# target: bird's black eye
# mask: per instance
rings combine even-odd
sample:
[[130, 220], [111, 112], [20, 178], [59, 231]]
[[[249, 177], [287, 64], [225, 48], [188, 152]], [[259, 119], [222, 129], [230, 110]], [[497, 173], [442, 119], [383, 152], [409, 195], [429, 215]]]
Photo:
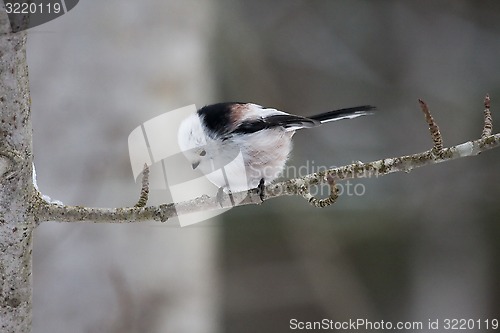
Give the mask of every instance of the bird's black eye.
[[198, 154], [201, 156], [205, 156], [206, 155], [206, 151], [204, 150], [203, 150]]

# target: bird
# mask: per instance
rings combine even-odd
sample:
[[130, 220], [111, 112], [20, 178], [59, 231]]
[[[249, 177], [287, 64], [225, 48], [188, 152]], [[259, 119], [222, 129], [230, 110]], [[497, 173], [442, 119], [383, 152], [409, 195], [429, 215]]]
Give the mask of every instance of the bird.
[[291, 114], [272, 108], [251, 103], [233, 102], [226, 102], [203, 106], [181, 122], [177, 134], [179, 148], [194, 170], [200, 170], [208, 180], [226, 193], [244, 191], [256, 188], [260, 190], [261, 200], [264, 188], [280, 176], [292, 151], [292, 138], [297, 130], [315, 128], [326, 123], [343, 119], [351, 119], [372, 114], [376, 107], [369, 105], [364, 105], [338, 109], [306, 117]]

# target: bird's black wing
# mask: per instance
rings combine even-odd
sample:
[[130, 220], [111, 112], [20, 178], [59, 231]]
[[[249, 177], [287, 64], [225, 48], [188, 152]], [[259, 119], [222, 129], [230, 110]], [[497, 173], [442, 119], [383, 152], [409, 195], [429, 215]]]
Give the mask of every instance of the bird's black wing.
[[243, 121], [232, 133], [244, 134], [248, 134], [257, 132], [266, 129], [277, 127], [282, 127], [288, 130], [293, 130], [301, 128], [307, 128], [314, 127], [320, 125], [320, 121], [298, 116], [286, 114], [277, 114], [275, 115], [271, 115], [264, 118], [261, 118]]

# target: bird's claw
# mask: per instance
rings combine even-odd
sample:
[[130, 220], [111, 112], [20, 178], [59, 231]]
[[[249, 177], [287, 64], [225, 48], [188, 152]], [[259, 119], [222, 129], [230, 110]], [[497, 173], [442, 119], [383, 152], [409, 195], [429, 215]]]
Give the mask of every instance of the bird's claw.
[[258, 188], [259, 198], [260, 198], [263, 203], [264, 201], [264, 192], [265, 190], [264, 179], [262, 178], [259, 183]]

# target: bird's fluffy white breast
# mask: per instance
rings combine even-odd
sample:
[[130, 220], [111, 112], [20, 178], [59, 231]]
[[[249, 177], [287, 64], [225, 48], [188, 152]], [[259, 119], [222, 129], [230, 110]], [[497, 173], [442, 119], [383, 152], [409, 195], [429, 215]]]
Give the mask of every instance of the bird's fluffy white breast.
[[275, 128], [244, 135], [246, 136], [233, 136], [234, 143], [239, 146], [243, 154], [247, 171], [248, 184], [250, 188], [256, 187], [262, 178], [265, 180], [266, 184], [271, 182], [278, 177], [284, 168], [290, 152], [292, 148], [291, 133], [285, 131], [281, 128]]

